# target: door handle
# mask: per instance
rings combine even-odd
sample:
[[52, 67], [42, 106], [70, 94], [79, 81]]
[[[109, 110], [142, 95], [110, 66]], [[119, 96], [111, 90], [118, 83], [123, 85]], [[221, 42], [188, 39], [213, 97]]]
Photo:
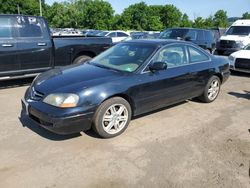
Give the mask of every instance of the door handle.
[[36, 44], [39, 46], [46, 46], [47, 44], [48, 43], [40, 42]]
[[2, 47], [13, 47], [13, 44], [2, 44]]

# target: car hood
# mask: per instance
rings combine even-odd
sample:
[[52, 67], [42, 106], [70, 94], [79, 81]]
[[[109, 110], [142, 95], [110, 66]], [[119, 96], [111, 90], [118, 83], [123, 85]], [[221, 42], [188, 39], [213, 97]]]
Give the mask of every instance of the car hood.
[[77, 92], [89, 87], [93, 86], [112, 81], [118, 79], [123, 76], [123, 73], [119, 72], [109, 69], [102, 68], [92, 65], [85, 63], [85, 64], [69, 66], [67, 67], [56, 68], [41, 74], [35, 79], [32, 85], [36, 90], [44, 94], [59, 92]]
[[250, 50], [241, 50], [236, 52], [235, 52], [230, 55], [234, 57], [236, 58], [239, 58], [250, 59]]

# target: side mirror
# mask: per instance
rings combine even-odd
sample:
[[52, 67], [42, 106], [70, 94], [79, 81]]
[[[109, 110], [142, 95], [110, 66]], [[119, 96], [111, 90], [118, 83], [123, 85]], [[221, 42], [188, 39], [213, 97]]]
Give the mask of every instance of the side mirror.
[[167, 64], [164, 62], [154, 62], [153, 64], [149, 65], [149, 69], [152, 73], [153, 72], [161, 70], [166, 70], [167, 68]]

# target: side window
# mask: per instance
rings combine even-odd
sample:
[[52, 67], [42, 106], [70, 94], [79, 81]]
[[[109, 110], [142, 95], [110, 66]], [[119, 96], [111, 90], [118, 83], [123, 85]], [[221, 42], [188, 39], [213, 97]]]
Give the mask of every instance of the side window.
[[154, 59], [154, 62], [158, 61], [163, 62], [165, 62], [169, 68], [174, 67], [180, 66], [188, 64], [187, 59], [185, 53], [185, 49], [183, 45], [174, 45], [172, 46], [168, 46], [159, 51], [156, 55]]
[[204, 32], [202, 30], [198, 30], [198, 33], [197, 40], [202, 41], [204, 40]]
[[128, 35], [124, 33], [120, 32], [117, 32], [117, 37], [127, 37]]
[[250, 45], [249, 45], [244, 49], [246, 50], [250, 50]]
[[35, 17], [26, 17], [18, 16], [17, 19], [17, 25], [19, 36], [20, 37], [42, 37], [42, 33], [41, 24], [37, 18]]
[[193, 30], [189, 30], [187, 34], [186, 33], [186, 38], [188, 38], [190, 40], [196, 40], [197, 36], [197, 31]]
[[188, 48], [189, 50], [190, 62], [193, 63], [198, 62], [205, 61], [209, 60], [209, 57], [205, 54], [199, 50], [193, 47], [189, 46]]
[[211, 31], [205, 31], [205, 35], [207, 40], [210, 41], [214, 41], [215, 40], [214, 37], [215, 39], [215, 34]]
[[0, 38], [11, 38], [12, 36], [12, 29], [11, 18], [9, 18], [1, 17], [0, 20]]
[[112, 37], [116, 37], [116, 32], [111, 32], [111, 33], [106, 36]]

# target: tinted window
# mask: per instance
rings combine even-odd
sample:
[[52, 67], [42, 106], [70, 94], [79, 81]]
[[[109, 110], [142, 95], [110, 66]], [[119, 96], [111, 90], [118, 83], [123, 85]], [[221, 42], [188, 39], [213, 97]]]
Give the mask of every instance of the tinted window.
[[209, 60], [209, 57], [205, 54], [199, 50], [190, 46], [188, 47], [189, 51], [190, 59], [191, 63], [205, 61]]
[[19, 16], [21, 17], [17, 17], [17, 25], [18, 29], [19, 37], [42, 37], [42, 34], [41, 25], [36, 17], [23, 17]]
[[227, 32], [225, 33], [228, 35], [249, 35], [250, 33], [250, 26], [231, 26]]
[[154, 61], [155, 62], [163, 62], [167, 63], [168, 67], [174, 67], [183, 65], [187, 64], [187, 62], [184, 47], [181, 45], [172, 45], [174, 46], [170, 46], [166, 47], [163, 49], [155, 56]]
[[250, 50], [250, 45], [249, 45], [245, 47], [245, 50]]
[[111, 33], [106, 36], [112, 37], [116, 37], [116, 32], [111, 32]]
[[117, 32], [117, 36], [120, 37], [127, 37], [128, 35], [124, 33], [120, 32]]
[[12, 31], [11, 22], [11, 18], [6, 18], [2, 17], [1, 19], [0, 17], [0, 38], [8, 38], [12, 37]]
[[212, 31], [205, 31], [205, 39], [209, 41], [214, 41], [214, 35]]
[[196, 40], [197, 36], [197, 32], [196, 30], [188, 29], [169, 29], [161, 33], [159, 38], [164, 39], [176, 39], [178, 38], [192, 40]]
[[197, 31], [198, 34], [197, 39], [198, 40], [203, 41], [204, 39], [204, 32], [201, 30]]

